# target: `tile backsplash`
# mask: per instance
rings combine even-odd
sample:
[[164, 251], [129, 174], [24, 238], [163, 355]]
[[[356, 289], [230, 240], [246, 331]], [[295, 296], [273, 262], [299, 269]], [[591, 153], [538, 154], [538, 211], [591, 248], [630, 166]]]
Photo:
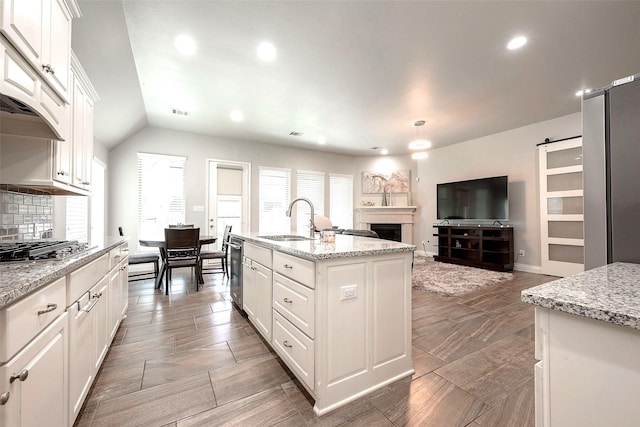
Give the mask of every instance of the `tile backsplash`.
[[11, 191], [0, 189], [0, 241], [15, 240], [28, 240], [50, 238], [52, 234], [53, 224], [53, 199], [51, 195], [41, 194], [23, 194]]

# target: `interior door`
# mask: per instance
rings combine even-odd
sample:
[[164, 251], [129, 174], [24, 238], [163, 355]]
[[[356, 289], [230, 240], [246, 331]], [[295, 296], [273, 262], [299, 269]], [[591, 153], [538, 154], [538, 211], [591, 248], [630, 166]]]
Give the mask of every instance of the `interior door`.
[[232, 232], [241, 233], [248, 233], [250, 224], [249, 213], [250, 163], [216, 160], [209, 160], [208, 167], [209, 181], [207, 222], [208, 226], [208, 234], [217, 236], [220, 243], [226, 225], [232, 225]]
[[542, 273], [562, 277], [576, 274], [584, 270], [584, 224], [582, 138], [579, 137], [544, 145], [538, 147], [539, 157], [541, 240], [541, 255]]

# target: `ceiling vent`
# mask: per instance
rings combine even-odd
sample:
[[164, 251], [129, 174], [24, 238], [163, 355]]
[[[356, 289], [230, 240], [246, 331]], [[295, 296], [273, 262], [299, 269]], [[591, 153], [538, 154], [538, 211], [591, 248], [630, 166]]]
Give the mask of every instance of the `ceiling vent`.
[[302, 132], [292, 131], [288, 134], [291, 136], [300, 136], [304, 134]]
[[373, 147], [369, 148], [373, 150], [377, 150], [381, 149], [381, 147], [375, 146]]
[[182, 116], [189, 116], [190, 113], [187, 111], [177, 109], [173, 108], [172, 110], [172, 114]]

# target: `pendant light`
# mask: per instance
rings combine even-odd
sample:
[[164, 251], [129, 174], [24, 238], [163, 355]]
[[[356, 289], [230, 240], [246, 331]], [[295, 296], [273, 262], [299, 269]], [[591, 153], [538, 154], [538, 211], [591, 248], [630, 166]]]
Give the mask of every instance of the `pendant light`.
[[425, 150], [429, 149], [432, 145], [430, 141], [420, 138], [420, 133], [419, 131], [420, 127], [424, 126], [426, 122], [425, 120], [418, 120], [413, 123], [416, 129], [416, 138], [414, 141], [410, 142], [408, 146], [410, 150], [421, 150], [423, 151], [418, 151], [412, 154], [412, 159], [418, 160], [419, 159], [423, 159], [428, 157], [428, 153]]

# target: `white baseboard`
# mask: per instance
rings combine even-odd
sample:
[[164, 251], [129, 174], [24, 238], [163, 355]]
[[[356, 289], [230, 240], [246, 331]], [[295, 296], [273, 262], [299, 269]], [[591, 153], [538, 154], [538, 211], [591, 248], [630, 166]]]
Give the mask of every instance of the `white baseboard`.
[[539, 274], [543, 274], [541, 266], [532, 265], [519, 263], [515, 263], [514, 266], [514, 270]]

